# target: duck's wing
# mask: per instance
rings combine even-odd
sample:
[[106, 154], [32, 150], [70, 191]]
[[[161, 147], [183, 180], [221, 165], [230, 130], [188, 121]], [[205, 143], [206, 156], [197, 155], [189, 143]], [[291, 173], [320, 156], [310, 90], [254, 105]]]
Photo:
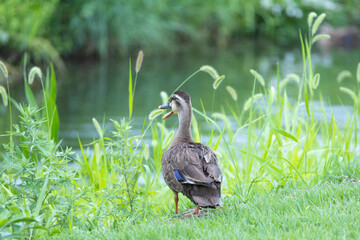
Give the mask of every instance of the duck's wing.
[[198, 143], [193, 143], [189, 144], [179, 144], [170, 148], [167, 152], [168, 156], [166, 158], [173, 169], [174, 174], [176, 178], [179, 182], [183, 184], [202, 185], [214, 188], [218, 188], [216, 183], [221, 183], [222, 179], [222, 175], [220, 169], [218, 165], [218, 160], [214, 152], [208, 147], [202, 144]]

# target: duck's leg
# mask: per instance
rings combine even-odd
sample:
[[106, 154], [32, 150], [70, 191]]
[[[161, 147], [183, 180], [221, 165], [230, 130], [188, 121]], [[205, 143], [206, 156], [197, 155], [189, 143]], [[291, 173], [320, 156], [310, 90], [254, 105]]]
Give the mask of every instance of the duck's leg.
[[178, 209], [178, 204], [179, 198], [178, 197], [178, 193], [175, 193], [174, 199], [175, 201], [176, 214], [179, 214]]
[[197, 205], [193, 212], [192, 212], [184, 215], [188, 217], [189, 217], [196, 214], [199, 214], [200, 207], [201, 206]]
[[197, 205], [193, 213], [191, 214], [198, 214], [200, 209], [200, 207], [201, 206]]

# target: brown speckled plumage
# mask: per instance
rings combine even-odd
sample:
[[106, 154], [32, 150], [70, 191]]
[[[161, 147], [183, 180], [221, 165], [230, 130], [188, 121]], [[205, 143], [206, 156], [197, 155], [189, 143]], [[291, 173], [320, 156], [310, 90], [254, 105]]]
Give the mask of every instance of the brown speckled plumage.
[[[214, 152], [208, 147], [200, 143], [195, 143], [192, 138], [190, 130], [192, 114], [191, 100], [189, 94], [183, 91], [176, 91], [173, 96], [170, 103], [173, 112], [179, 115], [179, 127], [175, 136], [168, 149], [164, 152], [161, 160], [163, 176], [165, 181], [172, 191], [176, 194], [175, 201], [177, 206], [177, 193], [180, 192], [189, 198], [192, 202], [201, 207], [211, 207], [222, 206], [221, 199], [221, 187], [222, 175], [218, 164], [218, 160]], [[175, 171], [178, 173], [177, 177]]]

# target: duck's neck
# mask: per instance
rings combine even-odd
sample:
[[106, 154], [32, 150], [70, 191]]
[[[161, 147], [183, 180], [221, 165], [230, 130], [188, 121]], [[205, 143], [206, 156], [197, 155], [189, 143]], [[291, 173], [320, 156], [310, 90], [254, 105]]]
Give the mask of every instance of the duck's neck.
[[193, 143], [194, 141], [191, 134], [191, 128], [192, 112], [192, 108], [190, 104], [190, 107], [187, 109], [182, 110], [184, 111], [179, 112], [178, 116], [179, 122], [179, 127], [171, 144], [171, 146], [173, 146], [179, 143]]

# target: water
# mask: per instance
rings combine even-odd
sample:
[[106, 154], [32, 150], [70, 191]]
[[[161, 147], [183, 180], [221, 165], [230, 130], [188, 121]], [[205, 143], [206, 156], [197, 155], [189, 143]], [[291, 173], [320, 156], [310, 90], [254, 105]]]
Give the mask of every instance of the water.
[[[225, 89], [226, 84], [236, 89], [239, 99], [235, 104], [241, 109], [246, 99], [252, 94], [253, 78], [249, 70], [254, 69], [261, 73], [268, 84], [276, 85], [277, 66], [279, 62], [281, 80], [289, 73], [296, 73], [301, 76], [302, 70], [302, 61], [300, 49], [283, 50], [274, 46], [258, 47], [249, 45], [223, 52], [206, 51], [205, 53], [188, 52], [181, 55], [165, 56], [145, 56], [137, 83], [134, 104], [133, 133], [139, 133], [145, 119], [151, 111], [161, 104], [160, 91], [165, 91], [169, 94], [184, 80], [203, 65], [211, 65], [220, 73], [227, 76], [216, 92], [216, 100], [214, 104], [214, 111], [220, 111], [223, 106], [227, 104], [235, 105]], [[111, 129], [109, 119], [119, 120], [128, 116], [128, 81], [129, 59], [125, 58], [117, 61], [113, 60], [106, 63], [96, 63], [88, 62], [82, 63], [68, 62], [68, 75], [58, 77], [58, 81], [61, 83], [58, 89], [58, 106], [61, 124], [59, 137], [63, 140], [63, 145], [78, 147], [77, 139], [78, 135], [86, 144], [98, 136], [92, 122], [92, 118], [96, 118], [100, 123], [104, 122], [107, 129]], [[359, 49], [349, 52], [335, 51], [325, 56], [316, 52], [313, 56], [314, 72], [322, 74], [319, 88], [325, 101], [335, 105], [343, 104], [348, 105], [352, 104], [350, 97], [338, 90], [340, 86], [354, 88], [356, 83], [355, 76], [356, 66], [360, 59]], [[211, 101], [213, 93], [212, 85], [213, 81], [206, 73], [200, 72], [181, 89], [190, 92], [192, 99], [192, 103], [195, 108], [201, 109], [201, 99], [208, 112], [212, 107]], [[337, 74], [343, 70], [350, 70], [354, 76], [340, 84], [336, 82]], [[6, 108], [0, 107], [1, 120], [0, 125], [1, 132], [8, 128], [7, 113]], [[297, 84], [291, 84], [288, 89], [288, 96], [293, 99], [297, 98]], [[339, 116], [345, 116], [346, 108], [338, 107], [332, 109]], [[177, 122], [176, 117], [168, 120], [170, 126], [176, 126]], [[15, 94], [22, 96], [15, 91], [23, 91], [14, 89]], [[132, 61], [134, 65], [136, 56], [134, 56]], [[133, 70], [133, 79], [135, 75]]]

